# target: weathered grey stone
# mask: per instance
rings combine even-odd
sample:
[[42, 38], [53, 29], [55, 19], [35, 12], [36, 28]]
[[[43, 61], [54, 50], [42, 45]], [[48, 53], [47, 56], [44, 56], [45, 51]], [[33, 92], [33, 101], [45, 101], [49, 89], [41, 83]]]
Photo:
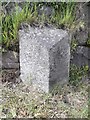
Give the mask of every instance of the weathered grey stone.
[[81, 2], [77, 4], [76, 7], [77, 7], [75, 13], [76, 14], [75, 18], [77, 22], [76, 22], [78, 26], [77, 26], [75, 30], [74, 28], [73, 36], [74, 34], [74, 38], [72, 38], [73, 41], [73, 39], [77, 40], [78, 44], [86, 43], [88, 38], [88, 23], [87, 25], [88, 17], [88, 8], [86, 3]]
[[2, 54], [1, 49], [2, 49], [0, 45], [0, 70], [2, 67]]
[[68, 80], [69, 74], [69, 70], [70, 52], [69, 36], [68, 33], [65, 31], [60, 29], [50, 28], [45, 27], [41, 28], [37, 27], [38, 28], [34, 28], [30, 26], [29, 27], [27, 31], [23, 29], [19, 31], [20, 50], [20, 68], [21, 76], [20, 76], [23, 82], [27, 84], [31, 83], [36, 86], [40, 87], [43, 91], [48, 92], [57, 84], [63, 84], [67, 82]]
[[18, 54], [17, 52], [12, 51], [8, 51], [3, 53], [2, 54], [2, 67], [3, 69], [8, 68], [6, 69], [11, 68], [19, 68]]
[[90, 36], [90, 16], [89, 11], [90, 13], [90, 4], [89, 2], [88, 9], [88, 32]]
[[12, 2], [8, 3], [8, 4], [5, 8], [8, 14], [12, 15], [13, 13], [17, 13], [16, 14], [21, 12], [22, 10], [22, 8], [18, 5], [16, 6], [15, 2]]
[[89, 48], [87, 47], [82, 46], [78, 46], [76, 52], [76, 53], [80, 54], [84, 54], [82, 55], [84, 56], [88, 59], [90, 59], [89, 54], [88, 56], [88, 52]]
[[88, 36], [88, 28], [87, 27], [83, 29], [81, 27], [78, 31], [77, 29], [74, 35], [76, 37], [74, 37], [78, 42], [79, 44], [87, 42]]
[[73, 55], [71, 62], [71, 63], [76, 65], [80, 67], [83, 66], [88, 65], [90, 60], [90, 54], [89, 56], [90, 52], [90, 48], [82, 46], [78, 46], [75, 52], [76, 53], [73, 53], [72, 57]]
[[44, 6], [46, 5], [42, 6], [38, 11], [38, 14], [41, 15], [43, 15], [44, 13], [44, 15], [49, 17], [50, 16], [54, 14], [55, 12], [53, 8], [52, 7]]

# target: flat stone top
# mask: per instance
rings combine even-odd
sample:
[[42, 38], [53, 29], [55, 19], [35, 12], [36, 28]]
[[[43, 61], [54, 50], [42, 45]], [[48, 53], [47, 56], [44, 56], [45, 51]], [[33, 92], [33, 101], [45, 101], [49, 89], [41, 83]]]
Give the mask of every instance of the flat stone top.
[[27, 38], [27, 35], [30, 40], [30, 44], [32, 44], [32, 42], [36, 43], [38, 46], [38, 44], [42, 46], [44, 45], [47, 49], [53, 48], [51, 47], [60, 41], [64, 39], [62, 38], [67, 38], [68, 36], [68, 32], [64, 30], [60, 29], [52, 28], [45, 27], [41, 28], [38, 27], [34, 28], [30, 26], [29, 25], [27, 30], [23, 29], [19, 31], [20, 33], [20, 37], [25, 37], [26, 36]]

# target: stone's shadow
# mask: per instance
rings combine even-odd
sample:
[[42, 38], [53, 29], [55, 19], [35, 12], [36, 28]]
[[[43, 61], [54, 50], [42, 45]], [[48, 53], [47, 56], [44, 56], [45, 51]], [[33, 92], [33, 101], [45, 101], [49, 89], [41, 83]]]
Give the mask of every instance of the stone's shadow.
[[67, 42], [70, 40], [66, 40], [67, 38], [65, 39], [64, 37], [63, 39], [54, 45], [52, 47], [49, 51], [49, 63], [50, 67], [49, 65], [50, 70], [49, 79], [49, 90], [51, 91], [57, 84], [61, 86], [62, 85], [68, 83], [69, 77], [69, 72], [70, 62], [69, 64], [70, 60], [70, 50], [69, 52], [70, 48], [70, 44]]

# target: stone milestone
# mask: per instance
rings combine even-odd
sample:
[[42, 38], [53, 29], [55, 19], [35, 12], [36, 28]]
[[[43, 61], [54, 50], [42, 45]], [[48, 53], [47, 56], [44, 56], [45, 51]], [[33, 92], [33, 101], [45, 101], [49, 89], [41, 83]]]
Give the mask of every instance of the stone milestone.
[[26, 31], [25, 29], [19, 30], [19, 36], [20, 60], [20, 70], [21, 74], [20, 76], [22, 80], [25, 84], [31, 84], [31, 83], [39, 88], [45, 92], [48, 92], [53, 89], [56, 84], [60, 85], [68, 82], [69, 76], [69, 72], [70, 54], [70, 41], [69, 43], [70, 38], [67, 32], [67, 31], [60, 29], [44, 27], [43, 28], [35, 27], [28, 26], [28, 28]]

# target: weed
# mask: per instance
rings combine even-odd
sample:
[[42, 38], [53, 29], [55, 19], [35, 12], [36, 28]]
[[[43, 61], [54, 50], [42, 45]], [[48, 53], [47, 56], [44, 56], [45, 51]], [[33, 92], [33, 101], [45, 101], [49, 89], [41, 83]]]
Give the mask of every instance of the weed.
[[90, 37], [87, 41], [87, 44], [90, 45]]
[[[52, 96], [49, 92], [48, 94], [46, 93], [41, 92], [38, 90], [33, 88], [33, 86], [26, 86], [22, 83], [18, 85], [13, 89], [10, 89], [3, 84], [1, 87], [2, 91], [2, 100], [3, 98], [2, 106], [0, 106], [0, 109], [2, 109], [2, 112], [1, 117], [9, 119], [13, 117], [14, 119], [15, 117], [19, 118], [23, 117], [27, 118], [35, 118], [40, 117], [38, 118], [45, 117], [45, 118], [48, 117], [59, 118], [63, 116], [60, 114], [67, 115], [64, 117], [80, 118], [87, 117], [87, 112], [88, 114], [87, 107], [87, 103], [88, 93], [86, 90], [88, 85], [87, 84], [83, 85], [83, 89], [80, 89], [80, 91], [76, 92], [70, 90], [72, 89], [68, 86], [63, 86], [61, 89], [62, 93], [57, 95]], [[71, 105], [69, 105], [63, 102], [62, 97], [63, 93], [67, 92], [67, 91], [71, 91], [69, 92], [67, 94], [67, 95], [70, 101]], [[26, 92], [27, 89], [29, 89], [29, 92]]]
[[[75, 6], [76, 5], [72, 2], [67, 3], [65, 2], [58, 2], [60, 3], [54, 2], [50, 3], [46, 2], [45, 5], [48, 6], [52, 6], [53, 9], [54, 7], [55, 13], [49, 18], [43, 14], [44, 15], [38, 16], [38, 8], [44, 5], [45, 4], [41, 2], [37, 3], [31, 3], [33, 4], [31, 8], [30, 6], [30, 2], [26, 2], [25, 6], [23, 8], [19, 13], [18, 10], [19, 9], [17, 4], [15, 5], [16, 7], [15, 12], [10, 15], [8, 14], [5, 16], [0, 17], [0, 21], [2, 21], [2, 24], [1, 23], [2, 29], [2, 43], [6, 45], [7, 47], [10, 46], [10, 45], [15, 43], [18, 38], [18, 30], [20, 26], [21, 23], [26, 21], [28, 23], [33, 24], [31, 23], [35, 21], [37, 22], [41, 22], [39, 23], [44, 24], [45, 21], [49, 23], [55, 23], [55, 25], [59, 26], [63, 24], [64, 25], [67, 27], [70, 27], [74, 20], [75, 16], [73, 13]], [[2, 20], [1, 19], [2, 17]]]
[[[21, 23], [25, 21], [29, 21], [30, 22], [33, 18], [34, 20], [34, 16], [36, 16], [36, 12], [35, 11], [32, 15], [32, 9], [29, 9], [29, 3], [27, 3], [21, 11], [22, 12], [18, 12], [18, 6], [16, 3], [16, 10], [13, 14], [12, 12], [12, 15], [7, 15], [3, 18], [2, 19], [2, 43], [6, 45], [7, 47], [11, 44], [15, 43], [18, 37], [18, 30]], [[34, 5], [34, 9], [37, 9], [35, 7]]]
[[57, 83], [51, 91], [53, 92], [51, 92], [53, 96], [54, 95], [57, 94], [62, 94], [62, 85], [58, 84]]
[[[64, 25], [67, 27], [70, 27], [74, 21], [75, 17], [75, 15], [73, 11], [74, 11], [75, 7], [75, 3], [73, 2], [71, 2], [67, 3], [63, 2], [59, 5], [61, 6], [56, 5], [56, 9], [55, 14], [52, 20], [57, 24], [55, 25], [59, 25], [59, 26], [63, 24]], [[60, 8], [59, 9], [59, 7], [60, 7]]]
[[70, 68], [70, 81], [69, 79], [70, 84], [77, 87], [82, 81], [82, 77], [83, 77], [87, 76], [89, 68], [88, 65], [81, 67], [75, 66], [77, 65], [72, 64]]
[[74, 52], [75, 51], [78, 44], [77, 40], [72, 40], [71, 43], [71, 52]]

